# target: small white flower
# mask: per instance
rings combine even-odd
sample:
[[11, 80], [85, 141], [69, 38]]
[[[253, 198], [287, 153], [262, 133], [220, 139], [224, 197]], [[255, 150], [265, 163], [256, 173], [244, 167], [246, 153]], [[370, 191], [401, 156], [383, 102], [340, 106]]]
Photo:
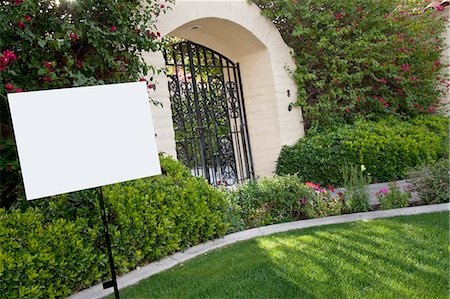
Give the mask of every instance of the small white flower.
[[365, 165], [361, 165], [361, 170], [363, 173], [366, 169]]

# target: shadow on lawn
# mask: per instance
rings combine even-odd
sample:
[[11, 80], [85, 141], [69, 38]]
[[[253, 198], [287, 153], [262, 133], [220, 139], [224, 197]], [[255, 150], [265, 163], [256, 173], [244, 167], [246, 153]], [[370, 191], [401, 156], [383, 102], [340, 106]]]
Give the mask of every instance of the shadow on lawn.
[[212, 252], [152, 277], [131, 288], [121, 291], [122, 298], [350, 298], [358, 297], [367, 298], [447, 298], [448, 276], [448, 212], [427, 215], [342, 224], [289, 232], [242, 242]]
[[258, 239], [259, 248], [265, 251], [267, 256], [271, 259], [270, 268], [277, 276], [289, 281], [299, 289], [298, 297], [316, 298], [380, 297], [387, 298], [446, 298], [448, 282], [448, 227], [448, 220], [446, 227], [439, 226], [440, 222], [428, 217], [427, 222], [404, 218], [378, 220], [374, 222], [361, 222], [344, 224], [339, 226], [331, 226], [289, 233]]

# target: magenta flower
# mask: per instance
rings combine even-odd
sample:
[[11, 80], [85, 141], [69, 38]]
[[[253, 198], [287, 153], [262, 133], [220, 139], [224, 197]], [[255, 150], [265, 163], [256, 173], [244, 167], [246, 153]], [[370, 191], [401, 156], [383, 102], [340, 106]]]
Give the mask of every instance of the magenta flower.
[[380, 189], [379, 192], [381, 194], [385, 194], [389, 192], [389, 189], [386, 187], [384, 187]]
[[410, 71], [410, 64], [403, 64], [401, 67], [402, 72], [406, 72]]

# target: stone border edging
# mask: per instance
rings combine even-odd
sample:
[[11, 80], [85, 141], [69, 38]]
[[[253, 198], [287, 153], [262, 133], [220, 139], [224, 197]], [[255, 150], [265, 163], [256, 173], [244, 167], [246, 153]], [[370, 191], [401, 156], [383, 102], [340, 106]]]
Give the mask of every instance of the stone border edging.
[[[445, 211], [450, 211], [450, 203], [387, 210], [357, 213], [303, 220], [293, 222], [277, 224], [251, 229], [227, 235], [222, 238], [210, 241], [187, 249], [183, 252], [179, 252], [158, 261], [154, 262], [132, 271], [118, 278], [118, 283], [119, 289], [125, 288], [134, 284], [153, 275], [171, 268], [174, 266], [213, 250], [241, 241], [248, 240], [257, 237], [294, 230], [325, 225], [344, 223], [365, 220], [422, 214]], [[104, 290], [101, 283], [90, 288], [71, 295], [67, 299], [101, 298], [113, 293], [112, 287]]]

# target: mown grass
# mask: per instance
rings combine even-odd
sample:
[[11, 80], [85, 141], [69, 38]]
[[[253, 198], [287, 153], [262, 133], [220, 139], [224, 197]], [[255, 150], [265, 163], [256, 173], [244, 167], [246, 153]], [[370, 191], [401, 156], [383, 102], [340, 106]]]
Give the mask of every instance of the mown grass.
[[312, 228], [258, 238], [217, 250], [147, 279], [134, 286], [121, 291], [121, 298], [449, 298], [449, 212], [400, 217], [363, 222], [358, 222]]

